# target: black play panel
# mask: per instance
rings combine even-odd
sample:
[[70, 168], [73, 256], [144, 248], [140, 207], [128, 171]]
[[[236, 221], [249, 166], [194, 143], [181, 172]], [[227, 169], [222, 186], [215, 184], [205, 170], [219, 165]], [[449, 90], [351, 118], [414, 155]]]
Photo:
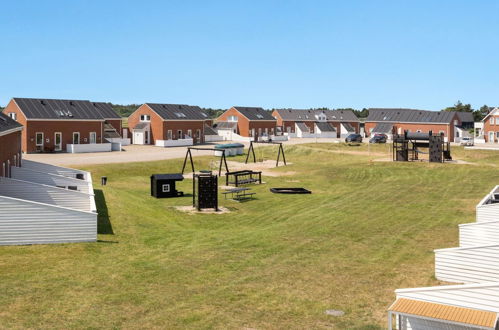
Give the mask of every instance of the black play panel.
[[193, 206], [199, 210], [203, 209], [212, 208], [218, 211], [218, 176], [210, 173], [203, 173], [199, 174], [195, 174], [193, 182]]
[[158, 198], [162, 198], [177, 197], [183, 196], [183, 192], [176, 190], [176, 181], [182, 181], [184, 178], [182, 174], [155, 174], [150, 177], [151, 187], [151, 196]]

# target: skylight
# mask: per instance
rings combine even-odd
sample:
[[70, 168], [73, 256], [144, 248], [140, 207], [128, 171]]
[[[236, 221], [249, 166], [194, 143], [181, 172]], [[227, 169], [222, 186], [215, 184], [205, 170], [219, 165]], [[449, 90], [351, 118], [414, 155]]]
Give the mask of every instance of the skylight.
[[206, 118], [208, 117], [206, 113], [201, 113], [202, 116]]
[[260, 119], [263, 119], [263, 116], [260, 114], [256, 114], [256, 117]]
[[173, 113], [179, 118], [186, 118], [186, 115], [183, 113], [177, 112]]

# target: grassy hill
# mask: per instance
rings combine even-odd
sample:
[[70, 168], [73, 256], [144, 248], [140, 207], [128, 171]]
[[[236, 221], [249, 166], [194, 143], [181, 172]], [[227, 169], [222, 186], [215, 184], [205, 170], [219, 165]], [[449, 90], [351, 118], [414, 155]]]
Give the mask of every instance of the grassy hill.
[[[283, 176], [264, 176], [265, 184], [251, 187], [257, 194], [255, 200], [242, 203], [220, 199], [222, 205], [232, 210], [226, 214], [188, 215], [173, 207], [191, 204], [191, 197], [158, 200], [149, 196], [149, 174], [154, 173], [174, 173], [180, 170], [182, 160], [93, 166], [86, 167], [96, 178], [106, 175], [109, 181], [107, 187], [96, 186], [100, 213], [99, 239], [98, 243], [9, 247], [0, 247], [1, 278], [0, 295], [2, 327], [11, 328], [158, 328], [219, 328], [298, 329], [308, 328], [381, 329], [386, 327], [386, 309], [394, 299], [395, 288], [435, 285], [433, 249], [457, 246], [457, 224], [474, 221], [476, 203], [499, 181], [499, 173], [495, 171], [499, 158], [495, 152], [475, 151], [454, 148], [455, 156], [475, 165], [400, 163], [374, 160], [390, 157], [388, 146], [354, 147], [329, 144], [311, 144], [286, 147], [286, 156], [291, 165], [271, 170]], [[269, 187], [300, 186], [312, 189], [313, 195], [277, 195], [269, 192]], [[269, 148], [256, 150], [260, 158], [273, 159], [276, 151]], [[209, 168], [212, 157], [195, 159], [197, 168]], [[346, 315], [339, 317], [325, 315], [327, 309], [343, 310]], [[184, 180], [179, 189], [189, 194], [192, 188], [191, 180]]]

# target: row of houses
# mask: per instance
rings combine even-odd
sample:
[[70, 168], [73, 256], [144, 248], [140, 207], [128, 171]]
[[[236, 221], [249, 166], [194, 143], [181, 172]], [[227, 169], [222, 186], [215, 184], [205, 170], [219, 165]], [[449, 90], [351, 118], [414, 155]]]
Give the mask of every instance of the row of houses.
[[499, 211], [499, 186], [495, 186], [476, 206], [476, 222], [459, 225], [459, 247], [435, 250], [435, 276], [437, 280], [456, 284], [442, 286], [399, 289], [395, 291], [397, 300], [389, 307], [388, 318], [389, 329], [487, 329], [495, 330], [499, 328]]
[[2, 172], [0, 178], [0, 245], [35, 244], [96, 241], [97, 235], [97, 210], [91, 176], [88, 172], [45, 164], [22, 159], [22, 125], [0, 112], [0, 164]]
[[[279, 109], [269, 111], [259, 107], [233, 106], [216, 119], [211, 118], [198, 106], [174, 104], [145, 103], [128, 117], [128, 127], [123, 127], [121, 117], [114, 111], [109, 103], [80, 100], [66, 100], [23, 98], [13, 98], [2, 112], [23, 126], [22, 137], [22, 151], [30, 153], [67, 151], [72, 152], [99, 151], [110, 151], [130, 143], [165, 147], [197, 144], [221, 140], [237, 140], [246, 141], [265, 138], [281, 139], [296, 138], [343, 138], [352, 133], [357, 133], [369, 138], [374, 134], [386, 134], [389, 138], [394, 134], [400, 134], [404, 131], [423, 132], [431, 131], [443, 134], [451, 142], [458, 142], [474, 126], [472, 113], [462, 112], [445, 112], [395, 108], [372, 108], [364, 122], [358, 119], [352, 110], [339, 110]], [[499, 112], [495, 108], [484, 120], [484, 139], [489, 142], [499, 142]]]

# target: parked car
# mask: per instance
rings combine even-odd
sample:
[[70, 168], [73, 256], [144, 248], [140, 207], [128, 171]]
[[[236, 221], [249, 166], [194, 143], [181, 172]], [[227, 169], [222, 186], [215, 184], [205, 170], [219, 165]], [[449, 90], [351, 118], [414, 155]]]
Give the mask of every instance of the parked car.
[[465, 146], [472, 146], [474, 145], [474, 141], [472, 137], [462, 137], [460, 140], [460, 145]]
[[350, 134], [345, 138], [345, 142], [347, 143], [350, 142], [362, 142], [362, 136], [359, 134]]
[[369, 143], [386, 143], [387, 141], [387, 136], [384, 134], [375, 134], [369, 141]]

